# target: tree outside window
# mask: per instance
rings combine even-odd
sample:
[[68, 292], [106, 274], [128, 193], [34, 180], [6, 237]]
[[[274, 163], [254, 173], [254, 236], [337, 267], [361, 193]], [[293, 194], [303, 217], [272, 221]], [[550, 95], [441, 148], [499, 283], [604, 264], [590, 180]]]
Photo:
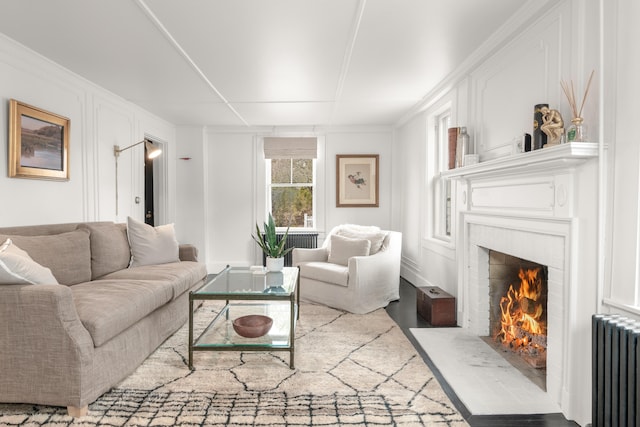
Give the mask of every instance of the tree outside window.
[[271, 210], [277, 227], [308, 228], [314, 228], [313, 219], [314, 159], [293, 159], [271, 159], [271, 180], [270, 184]]

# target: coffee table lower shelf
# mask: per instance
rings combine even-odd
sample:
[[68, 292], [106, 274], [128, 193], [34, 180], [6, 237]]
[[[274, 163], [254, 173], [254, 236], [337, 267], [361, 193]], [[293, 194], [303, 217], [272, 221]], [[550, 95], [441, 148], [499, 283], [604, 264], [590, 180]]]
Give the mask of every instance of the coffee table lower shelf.
[[[288, 351], [290, 355], [290, 368], [294, 370], [294, 337], [298, 308], [297, 304], [289, 302], [270, 302], [268, 303], [228, 303], [214, 318], [195, 341], [193, 340], [194, 331], [191, 317], [189, 328], [189, 368], [193, 371], [193, 351]], [[269, 332], [265, 336], [254, 338], [246, 338], [239, 335], [235, 332], [232, 323], [234, 319], [251, 314], [257, 314], [269, 316], [273, 319], [273, 324]]]

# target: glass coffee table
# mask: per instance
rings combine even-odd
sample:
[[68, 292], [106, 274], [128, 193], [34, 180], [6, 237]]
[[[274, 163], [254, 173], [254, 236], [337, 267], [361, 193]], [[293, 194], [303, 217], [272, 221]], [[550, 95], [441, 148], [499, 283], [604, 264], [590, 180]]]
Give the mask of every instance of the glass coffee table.
[[[298, 267], [284, 267], [281, 272], [265, 272], [246, 267], [227, 267], [197, 290], [189, 293], [189, 368], [193, 370], [193, 351], [288, 351], [290, 355], [290, 368], [294, 369], [294, 342], [296, 321], [299, 317]], [[267, 334], [256, 338], [246, 338], [236, 334], [232, 323], [235, 318], [252, 314], [265, 315], [273, 319], [273, 325]], [[194, 340], [194, 301], [203, 301], [205, 300], [225, 300], [226, 304], [207, 326], [198, 338]]]

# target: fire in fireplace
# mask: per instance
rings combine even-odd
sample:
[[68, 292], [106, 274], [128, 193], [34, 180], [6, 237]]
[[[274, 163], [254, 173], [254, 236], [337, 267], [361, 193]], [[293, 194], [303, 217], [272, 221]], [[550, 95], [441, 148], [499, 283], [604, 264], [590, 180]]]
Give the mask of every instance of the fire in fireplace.
[[490, 253], [491, 306], [490, 325], [491, 337], [500, 350], [517, 355], [531, 367], [538, 369], [544, 369], [546, 365], [547, 331], [547, 268], [541, 265], [497, 252]]
[[544, 292], [542, 267], [535, 268], [520, 268], [518, 275], [519, 283], [510, 284], [506, 296], [501, 297], [500, 304], [501, 316], [500, 329], [494, 338], [513, 351], [517, 353], [531, 365], [536, 368], [546, 367], [546, 296]]

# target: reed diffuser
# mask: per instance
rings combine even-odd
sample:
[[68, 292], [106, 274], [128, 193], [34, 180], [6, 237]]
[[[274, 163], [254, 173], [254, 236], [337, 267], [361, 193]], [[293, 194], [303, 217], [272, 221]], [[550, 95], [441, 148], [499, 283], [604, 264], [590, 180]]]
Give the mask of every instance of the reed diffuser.
[[585, 102], [588, 95], [594, 72], [592, 71], [585, 89], [584, 95], [580, 104], [580, 109], [577, 108], [578, 104], [575, 94], [573, 81], [570, 82], [570, 85], [563, 81], [560, 82], [562, 88], [572, 111], [573, 118], [571, 119], [572, 125], [567, 129], [566, 142], [583, 142], [587, 140], [586, 127], [583, 122], [582, 113]]

